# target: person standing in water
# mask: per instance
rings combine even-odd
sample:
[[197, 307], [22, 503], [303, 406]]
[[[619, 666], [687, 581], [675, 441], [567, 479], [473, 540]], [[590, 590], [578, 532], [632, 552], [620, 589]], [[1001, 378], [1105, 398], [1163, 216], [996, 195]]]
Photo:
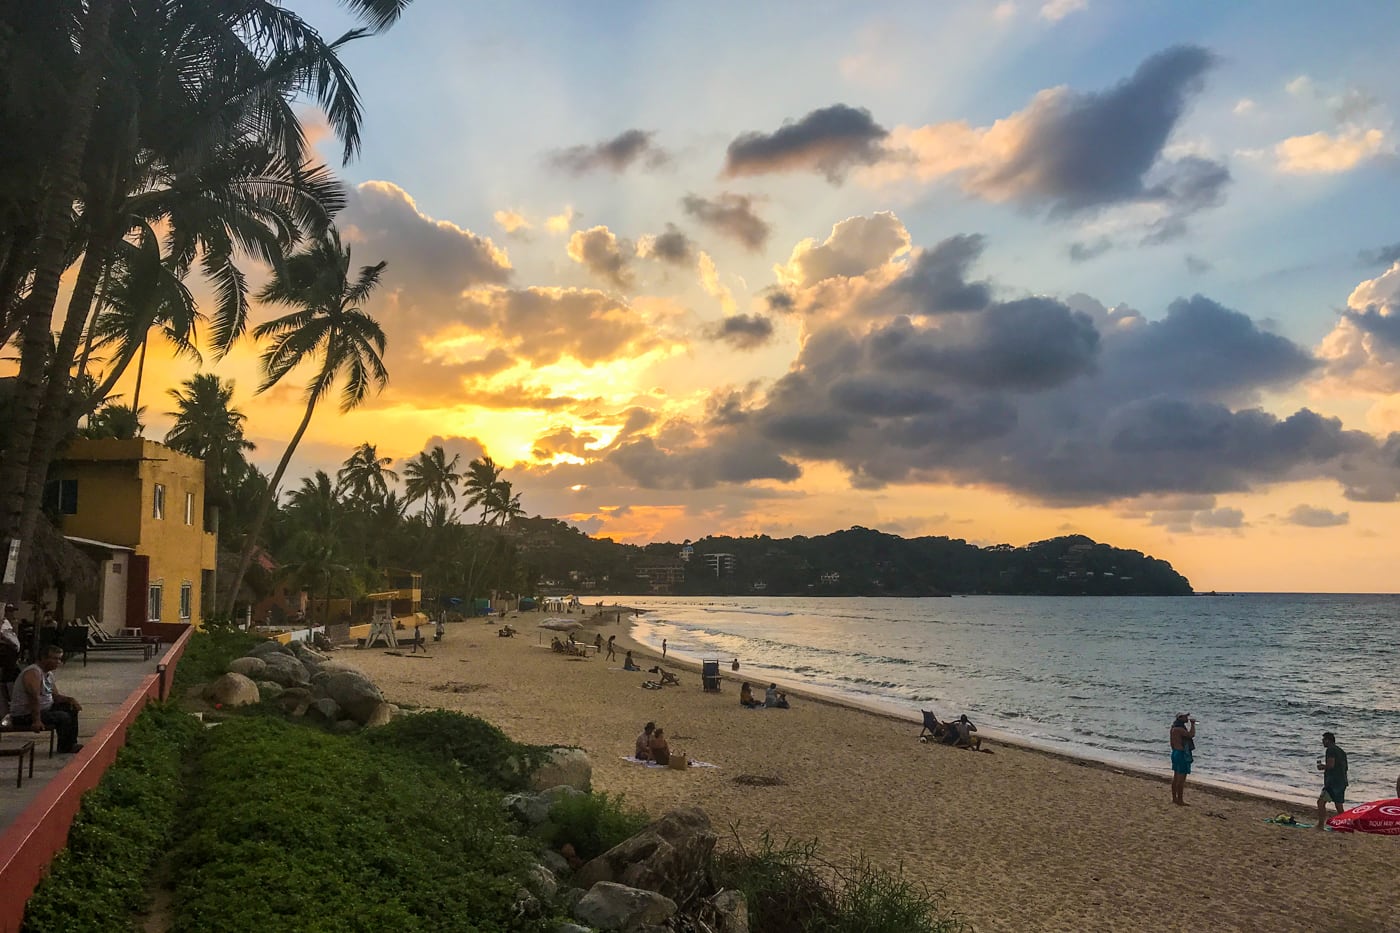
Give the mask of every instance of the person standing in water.
[[1193, 760], [1194, 740], [1197, 722], [1186, 713], [1181, 713], [1176, 718], [1170, 730], [1171, 762], [1173, 774], [1171, 785], [1173, 804], [1184, 805], [1184, 789], [1187, 777], [1190, 773]]

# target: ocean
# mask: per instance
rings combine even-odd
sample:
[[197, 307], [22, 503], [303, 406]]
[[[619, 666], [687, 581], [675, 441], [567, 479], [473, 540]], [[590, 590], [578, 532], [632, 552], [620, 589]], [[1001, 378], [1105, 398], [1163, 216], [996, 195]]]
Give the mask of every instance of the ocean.
[[1167, 773], [1167, 734], [1175, 712], [1188, 711], [1199, 720], [1193, 777], [1304, 802], [1314, 801], [1322, 783], [1314, 765], [1322, 753], [1321, 732], [1332, 731], [1350, 759], [1349, 803], [1393, 796], [1400, 769], [1400, 596], [1242, 594], [1225, 596], [1086, 598], [973, 596], [935, 599], [823, 598], [610, 597], [606, 600], [642, 609], [633, 637], [658, 649], [664, 637], [672, 654], [691, 660], [737, 658], [756, 685], [775, 681], [918, 719], [920, 709], [933, 709], [942, 719], [966, 713], [983, 731], [1072, 755]]

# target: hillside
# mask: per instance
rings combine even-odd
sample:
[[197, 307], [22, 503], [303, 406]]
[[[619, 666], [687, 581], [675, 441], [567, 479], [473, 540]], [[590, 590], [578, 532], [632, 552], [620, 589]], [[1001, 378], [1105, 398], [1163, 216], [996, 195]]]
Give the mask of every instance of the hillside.
[[591, 591], [621, 594], [738, 595], [922, 596], [977, 593], [1012, 595], [1190, 595], [1190, 582], [1163, 560], [1096, 542], [1085, 536], [1066, 536], [1015, 547], [1005, 544], [984, 548], [946, 537], [903, 538], [858, 526], [822, 536], [777, 539], [762, 535], [743, 538], [709, 537], [692, 542], [630, 545], [590, 537], [561, 521], [538, 518], [518, 520], [517, 541], [523, 559], [537, 572], [544, 589], [585, 593]]

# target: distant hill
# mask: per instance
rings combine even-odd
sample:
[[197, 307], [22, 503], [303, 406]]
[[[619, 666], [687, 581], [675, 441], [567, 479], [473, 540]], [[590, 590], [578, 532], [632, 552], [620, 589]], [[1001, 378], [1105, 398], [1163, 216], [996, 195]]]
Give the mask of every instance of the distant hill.
[[1191, 595], [1191, 584], [1165, 561], [1075, 535], [1015, 547], [1005, 544], [982, 548], [947, 537], [904, 538], [861, 527], [813, 537], [710, 537], [691, 542], [629, 545], [593, 538], [556, 519], [529, 518], [516, 521], [517, 544], [523, 560], [538, 574], [543, 588], [585, 593], [592, 591], [620, 594], [731, 595], [929, 596], [959, 594], [1046, 595]]

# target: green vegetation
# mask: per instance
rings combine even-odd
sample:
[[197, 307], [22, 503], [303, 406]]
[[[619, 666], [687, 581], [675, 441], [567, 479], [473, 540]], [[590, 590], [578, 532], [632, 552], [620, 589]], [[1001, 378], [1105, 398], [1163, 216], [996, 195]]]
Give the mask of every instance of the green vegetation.
[[68, 846], [59, 856], [27, 905], [25, 929], [31, 933], [107, 933], [134, 928], [131, 915], [147, 906], [151, 871], [172, 842], [183, 804], [182, 760], [196, 747], [205, 732], [198, 720], [171, 707], [156, 705], [144, 712], [130, 727], [127, 744], [98, 787], [85, 796], [69, 834]]
[[227, 626], [206, 622], [204, 631], [195, 633], [189, 641], [176, 669], [174, 685], [177, 692], [182, 693], [192, 685], [207, 683], [217, 678], [227, 670], [230, 661], [245, 654], [249, 649], [265, 639]]
[[586, 861], [609, 850], [639, 832], [651, 821], [645, 810], [628, 808], [622, 795], [610, 796], [605, 793], [591, 793], [574, 797], [563, 797], [551, 807], [548, 821], [540, 828], [544, 843], [557, 850], [570, 843], [579, 857]]
[[400, 718], [364, 734], [367, 743], [385, 750], [419, 758], [427, 765], [450, 763], [473, 780], [485, 786], [507, 791], [521, 790], [527, 785], [526, 776], [540, 765], [548, 754], [548, 748], [515, 742], [494, 726], [477, 718], [447, 711], [435, 710]]
[[742, 891], [747, 899], [751, 929], [765, 933], [956, 933], [966, 928], [951, 912], [939, 894], [861, 859], [847, 865], [833, 865], [819, 858], [815, 844], [789, 841], [779, 846], [765, 833], [757, 850], [751, 852], [742, 847], [715, 856], [714, 877], [717, 885]]

